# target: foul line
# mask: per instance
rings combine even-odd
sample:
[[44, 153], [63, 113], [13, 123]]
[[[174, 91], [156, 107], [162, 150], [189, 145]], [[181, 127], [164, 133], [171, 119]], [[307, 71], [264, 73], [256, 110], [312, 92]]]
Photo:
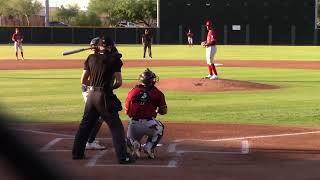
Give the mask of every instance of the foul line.
[[197, 139], [178, 139], [173, 142], [193, 141], [212, 142], [227, 141], [239, 140], [254, 139], [270, 138], [275, 137], [295, 136], [301, 135], [314, 134], [319, 134], [320, 132], [320, 131], [312, 131], [308, 132], [292, 133], [279, 134], [269, 135], [267, 135], [251, 136], [241, 137], [229, 138], [215, 139], [211, 140]]

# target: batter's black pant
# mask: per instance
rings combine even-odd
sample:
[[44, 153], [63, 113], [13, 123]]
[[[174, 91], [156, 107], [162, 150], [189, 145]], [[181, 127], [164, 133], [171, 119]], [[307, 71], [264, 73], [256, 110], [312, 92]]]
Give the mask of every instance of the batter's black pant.
[[103, 91], [97, 90], [98, 91], [90, 90], [88, 96], [85, 107], [83, 117], [78, 130], [76, 134], [73, 146], [72, 155], [72, 159], [83, 159], [84, 157], [85, 147], [91, 131], [99, 116], [101, 116], [103, 120], [107, 123], [110, 129], [112, 135], [113, 143], [119, 163], [128, 157], [126, 147], [125, 134], [123, 125], [119, 117], [118, 111], [112, 112], [109, 111], [107, 106], [108, 102], [106, 102], [106, 98], [109, 94]]
[[151, 45], [152, 44], [146, 43], [144, 45], [144, 53], [143, 58], [145, 58], [145, 56], [147, 48], [148, 48], [149, 57], [152, 58]]

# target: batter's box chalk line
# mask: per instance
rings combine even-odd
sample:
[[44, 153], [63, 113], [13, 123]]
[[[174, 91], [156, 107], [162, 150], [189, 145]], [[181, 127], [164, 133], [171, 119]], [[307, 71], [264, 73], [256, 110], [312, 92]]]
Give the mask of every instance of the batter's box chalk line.
[[[249, 141], [247, 140], [241, 140], [241, 149], [238, 151], [213, 151], [189, 150], [177, 150], [176, 148], [177, 144], [185, 141], [189, 141], [206, 142], [213, 142], [213, 140], [209, 140], [185, 139], [178, 139], [174, 141], [176, 143], [171, 144], [171, 147], [169, 144], [168, 151], [169, 152], [176, 152], [181, 154], [186, 153], [198, 153], [215, 154], [249, 154], [250, 152], [250, 148]], [[237, 141], [239, 140], [235, 140], [233, 141]]]

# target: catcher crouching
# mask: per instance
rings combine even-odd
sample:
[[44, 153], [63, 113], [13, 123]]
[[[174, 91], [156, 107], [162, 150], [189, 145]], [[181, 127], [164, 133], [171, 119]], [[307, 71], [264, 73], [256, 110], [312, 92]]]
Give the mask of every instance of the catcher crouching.
[[163, 135], [164, 129], [164, 125], [160, 121], [156, 119], [157, 114], [163, 115], [167, 113], [167, 106], [164, 94], [154, 85], [158, 81], [158, 77], [150, 69], [146, 69], [144, 72], [139, 75], [140, 84], [137, 85], [131, 90], [129, 92], [125, 102], [125, 111], [130, 119], [128, 127], [127, 136], [127, 143], [130, 150], [131, 155], [135, 156], [136, 158], [140, 158], [140, 152], [142, 149], [141, 145], [141, 141], [145, 135], [147, 136], [147, 140], [144, 147], [143, 146], [143, 151], [147, 154], [148, 158], [153, 159], [155, 158], [155, 149], [157, 146]]

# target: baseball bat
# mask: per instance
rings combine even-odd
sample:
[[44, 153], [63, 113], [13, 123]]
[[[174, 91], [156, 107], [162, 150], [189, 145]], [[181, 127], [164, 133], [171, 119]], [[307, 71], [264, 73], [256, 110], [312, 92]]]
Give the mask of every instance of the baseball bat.
[[87, 48], [82, 48], [74, 50], [63, 52], [63, 56], [64, 56], [77, 53], [87, 50], [95, 48], [93, 47], [89, 47]]

